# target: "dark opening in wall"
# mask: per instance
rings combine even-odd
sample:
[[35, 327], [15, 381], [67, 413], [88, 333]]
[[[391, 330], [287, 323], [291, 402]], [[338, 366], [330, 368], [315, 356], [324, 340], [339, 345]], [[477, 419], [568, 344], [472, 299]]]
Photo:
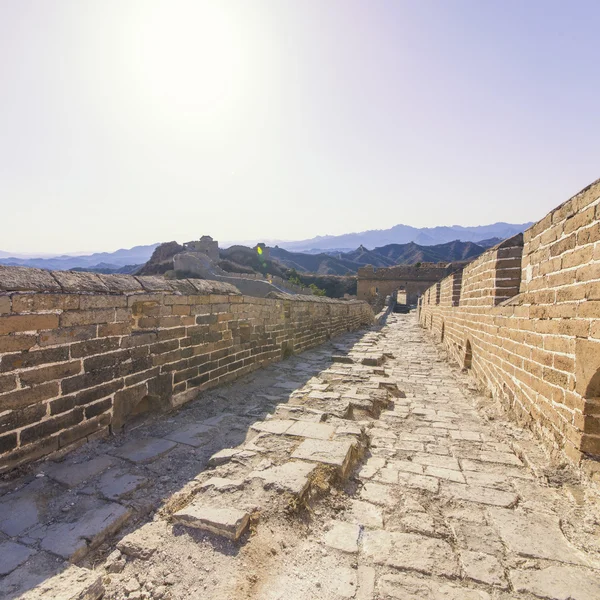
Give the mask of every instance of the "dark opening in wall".
[[445, 324], [443, 321], [442, 324], [440, 336], [440, 342], [442, 342], [444, 341], [445, 333]]
[[471, 369], [472, 363], [472, 349], [471, 344], [469, 340], [467, 340], [464, 360], [463, 367], [466, 369]]

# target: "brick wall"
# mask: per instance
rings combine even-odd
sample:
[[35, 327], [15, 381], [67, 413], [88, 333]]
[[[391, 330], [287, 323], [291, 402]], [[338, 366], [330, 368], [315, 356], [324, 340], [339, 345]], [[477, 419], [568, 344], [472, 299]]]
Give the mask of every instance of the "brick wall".
[[167, 281], [161, 278], [44, 271], [14, 267], [0, 267], [0, 473], [83, 440], [121, 429], [127, 421], [142, 412], [163, 410], [191, 399], [200, 390], [228, 382], [255, 369], [321, 343], [338, 334], [373, 323], [373, 312], [366, 303], [304, 296], [265, 299], [243, 296], [232, 285], [204, 280]]
[[600, 179], [556, 209], [525, 232], [491, 249], [467, 266], [462, 273], [449, 276], [441, 282], [440, 303], [436, 305], [435, 285], [421, 299], [419, 315], [421, 324], [431, 330], [438, 340], [442, 340], [452, 358], [471, 370], [484, 386], [506, 403], [521, 422], [527, 423], [552, 446], [561, 449], [575, 462], [587, 455], [600, 455]]

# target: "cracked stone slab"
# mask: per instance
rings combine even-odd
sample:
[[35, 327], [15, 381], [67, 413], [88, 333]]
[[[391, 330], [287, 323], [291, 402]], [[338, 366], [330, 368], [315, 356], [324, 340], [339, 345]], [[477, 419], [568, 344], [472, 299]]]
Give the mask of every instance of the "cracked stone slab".
[[314, 439], [327, 440], [331, 439], [331, 438], [335, 432], [335, 427], [324, 423], [319, 423], [299, 420], [294, 422], [294, 423], [285, 433], [289, 435]]
[[292, 458], [325, 464], [334, 466], [338, 468], [343, 476], [344, 475], [351, 461], [353, 446], [352, 441], [331, 441], [323, 440], [305, 439], [292, 454]]
[[131, 473], [123, 469], [112, 469], [101, 476], [97, 488], [102, 495], [111, 500], [117, 500], [143, 486], [148, 482], [147, 478]]
[[28, 547], [11, 541], [8, 541], [0, 543], [0, 576], [7, 575], [27, 560], [35, 551]]
[[74, 487], [97, 476], [115, 464], [115, 459], [106, 455], [101, 455], [81, 463], [64, 462], [60, 463], [48, 464], [45, 467], [45, 473], [51, 478], [61, 483], [70, 487]]
[[335, 522], [330, 530], [323, 536], [323, 542], [329, 547], [351, 554], [358, 552], [358, 540], [360, 533], [360, 529], [359, 525], [345, 522]]
[[552, 600], [597, 600], [600, 596], [600, 573], [585, 569], [580, 569], [568, 566], [552, 566], [538, 570], [512, 570], [509, 575], [514, 589], [518, 592], [530, 593], [537, 597]]
[[289, 419], [269, 419], [271, 420], [259, 421], [251, 425], [251, 429], [264, 433], [279, 434], [285, 434], [289, 428], [297, 422]]
[[215, 428], [201, 423], [194, 423], [185, 425], [164, 436], [165, 439], [182, 444], [195, 447], [199, 447], [209, 442], [210, 440], [210, 434]]
[[237, 447], [235, 448], [226, 448], [217, 452], [211, 456], [208, 462], [209, 466], [217, 466], [228, 462], [235, 458], [251, 458], [256, 456], [256, 452]]
[[346, 512], [345, 517], [348, 522], [355, 523], [365, 527], [378, 528], [382, 528], [384, 524], [382, 510], [377, 506], [368, 502], [357, 500], [351, 500], [350, 510]]
[[378, 582], [378, 586], [383, 598], [389, 598], [401, 600], [492, 600], [490, 595], [487, 591], [466, 588], [450, 583], [440, 582], [430, 579], [402, 573], [404, 574], [391, 574], [382, 576]]
[[248, 479], [258, 478], [263, 480], [265, 489], [273, 488], [279, 491], [286, 491], [298, 496], [302, 496], [309, 486], [311, 476], [317, 467], [317, 465], [301, 461], [290, 461], [281, 465], [268, 468], [258, 471], [254, 471], [249, 474]]
[[242, 488], [244, 484], [244, 480], [233, 479], [218, 477], [211, 477], [200, 485], [200, 489], [205, 489], [214, 488], [215, 490], [222, 491], [238, 489]]
[[137, 464], [140, 463], [146, 463], [154, 461], [174, 448], [177, 444], [174, 442], [166, 439], [149, 437], [133, 441], [111, 451], [110, 454], [123, 458]]
[[186, 526], [208, 531], [235, 541], [243, 534], [249, 523], [250, 514], [244, 511], [232, 508], [221, 508], [205, 505], [198, 501], [196, 501], [173, 515], [173, 521]]
[[369, 557], [377, 564], [390, 566], [395, 568], [413, 570], [428, 574], [443, 575], [449, 577], [456, 577], [459, 573], [457, 559], [450, 545], [443, 540], [410, 533], [389, 532], [381, 530], [365, 531], [363, 536], [362, 547], [364, 554]]
[[366, 501], [383, 506], [394, 506], [398, 501], [394, 496], [390, 487], [386, 485], [370, 482], [364, 483], [364, 485], [360, 493], [360, 499]]
[[493, 506], [508, 508], [516, 505], [518, 501], [518, 495], [514, 493], [500, 490], [470, 485], [466, 485], [457, 483], [444, 483], [442, 489], [445, 494], [457, 499]]
[[560, 528], [560, 520], [556, 517], [547, 514], [527, 513], [519, 513], [510, 510], [494, 509], [489, 509], [490, 517], [502, 540], [510, 550], [523, 556], [553, 560], [558, 562], [585, 565], [590, 561], [567, 541]]
[[42, 479], [37, 479], [14, 493], [4, 495], [0, 502], [0, 531], [10, 536], [18, 536], [39, 523], [39, 507], [45, 504], [47, 495], [51, 493], [50, 486]]
[[469, 551], [461, 551], [461, 561], [464, 573], [470, 579], [477, 582], [499, 587], [505, 589], [508, 587], [503, 567], [497, 558], [488, 554]]
[[84, 557], [90, 549], [99, 545], [108, 537], [120, 529], [130, 517], [132, 511], [116, 503], [104, 503], [86, 512], [81, 518], [74, 522], [61, 522], [53, 524], [40, 533], [42, 548], [71, 561], [76, 561]]

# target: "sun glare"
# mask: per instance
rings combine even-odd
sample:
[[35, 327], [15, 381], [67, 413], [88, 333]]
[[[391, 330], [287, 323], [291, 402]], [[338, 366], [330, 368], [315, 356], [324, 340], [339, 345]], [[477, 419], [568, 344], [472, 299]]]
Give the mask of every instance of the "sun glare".
[[244, 68], [245, 58], [241, 28], [237, 26], [235, 12], [224, 2], [186, 1], [174, 3], [148, 3], [143, 5], [144, 12], [136, 15], [135, 37], [131, 40], [131, 67], [135, 84], [139, 92], [152, 107], [155, 116], [171, 121], [175, 118], [182, 118], [187, 122], [200, 120], [202, 124], [224, 116], [229, 110], [233, 109], [241, 94], [247, 72]]

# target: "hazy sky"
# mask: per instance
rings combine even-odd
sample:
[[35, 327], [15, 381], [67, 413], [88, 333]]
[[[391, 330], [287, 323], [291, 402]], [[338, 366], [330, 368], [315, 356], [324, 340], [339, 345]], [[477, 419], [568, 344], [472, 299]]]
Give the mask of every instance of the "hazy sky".
[[405, 224], [423, 226], [536, 220], [600, 175], [600, 2], [577, 0], [360, 0], [0, 0], [0, 250], [47, 252], [107, 250], [175, 239], [181, 242], [209, 234], [219, 240], [296, 239]]

